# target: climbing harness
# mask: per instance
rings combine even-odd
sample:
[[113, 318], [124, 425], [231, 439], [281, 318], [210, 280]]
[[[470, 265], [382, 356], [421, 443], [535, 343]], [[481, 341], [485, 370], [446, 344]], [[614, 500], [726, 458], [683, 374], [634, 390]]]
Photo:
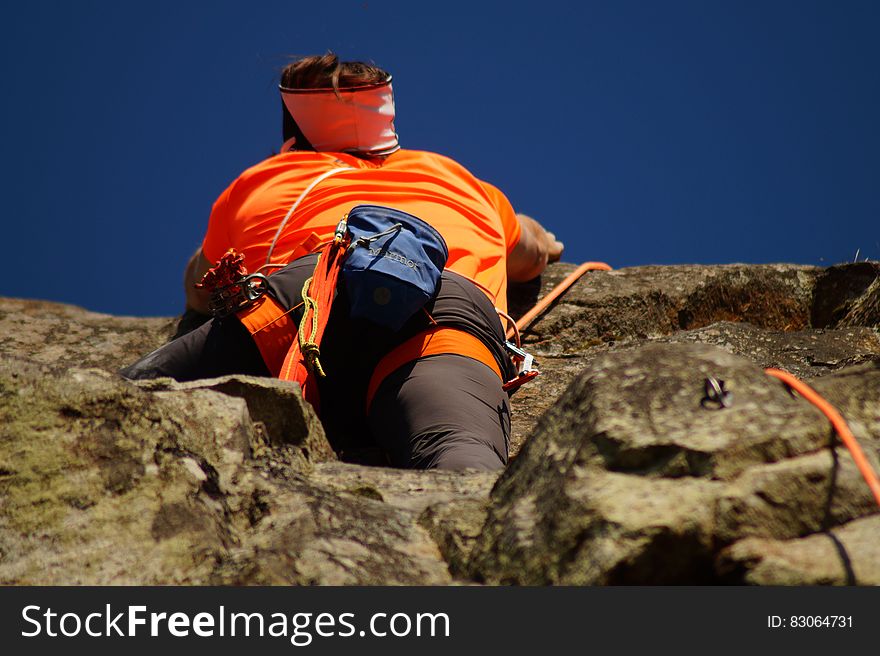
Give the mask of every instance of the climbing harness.
[[[337, 224], [333, 240], [322, 246], [313, 275], [307, 279], [301, 291], [304, 311], [294, 339], [283, 339], [276, 330], [271, 339], [255, 340], [266, 363], [277, 361], [279, 352], [284, 351], [282, 368], [272, 374], [301, 384], [303, 397], [318, 409], [319, 401], [315, 379], [327, 376], [320, 359], [320, 344], [326, 327], [340, 274], [345, 282], [351, 306], [351, 317], [363, 317], [396, 331], [437, 293], [448, 253], [444, 240], [430, 225], [413, 216], [390, 208], [362, 205], [354, 208]], [[491, 352], [479, 339], [453, 327], [434, 325], [394, 349], [381, 360], [368, 385], [367, 409], [381, 381], [396, 369], [420, 357], [444, 353], [459, 353], [488, 365], [500, 378], [504, 392], [511, 394], [541, 373], [533, 356], [521, 347], [520, 333], [588, 270], [612, 270], [606, 263], [587, 262], [570, 274], [517, 323], [499, 309], [498, 313], [510, 325], [504, 345], [517, 374], [506, 382]], [[248, 274], [243, 265], [244, 256], [230, 249], [198, 286], [212, 291], [211, 307], [216, 317], [236, 313], [253, 337], [271, 326], [286, 326], [291, 310], [284, 311], [273, 297], [255, 305], [260, 296], [273, 293], [264, 274]], [[315, 179], [306, 192], [328, 176], [346, 169], [334, 169]], [[281, 226], [286, 222], [303, 199], [305, 192], [294, 204]], [[308, 240], [312, 248], [320, 241], [314, 233]], [[263, 268], [271, 267], [271, 251]], [[281, 231], [273, 238], [273, 248]]]
[[503, 374], [494, 356], [482, 340], [467, 332], [448, 326], [435, 325], [427, 330], [419, 333], [393, 349], [379, 361], [369, 381], [365, 402], [366, 413], [368, 414], [374, 397], [381, 384], [388, 376], [401, 367], [415, 360], [433, 355], [456, 354], [478, 361], [490, 368], [498, 377], [500, 382], [504, 382]]
[[811, 387], [793, 375], [780, 369], [768, 368], [765, 373], [780, 380], [789, 388], [794, 390], [802, 397], [814, 405], [828, 418], [837, 434], [852, 456], [856, 465], [872, 493], [876, 502], [880, 507], [880, 480], [864, 453], [845, 420], [836, 408]]

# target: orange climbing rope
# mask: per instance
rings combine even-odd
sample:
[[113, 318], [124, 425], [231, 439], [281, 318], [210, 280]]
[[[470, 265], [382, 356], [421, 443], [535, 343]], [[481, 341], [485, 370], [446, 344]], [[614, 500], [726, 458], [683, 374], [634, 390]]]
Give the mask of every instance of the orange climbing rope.
[[609, 271], [613, 269], [608, 264], [600, 262], [585, 262], [556, 286], [548, 295], [543, 298], [528, 312], [517, 321], [514, 327], [509, 328], [507, 332], [507, 338], [510, 339], [518, 331], [523, 331], [542, 313], [547, 309], [547, 307], [561, 295], [575, 282], [587, 272], [593, 270]]
[[830, 421], [841, 440], [850, 452], [860, 472], [869, 486], [878, 505], [880, 505], [880, 481], [878, 477], [844, 419], [832, 405], [807, 384], [791, 374], [782, 370], [770, 368], [765, 370], [766, 373], [780, 380], [786, 385], [795, 390], [805, 399], [817, 407]]

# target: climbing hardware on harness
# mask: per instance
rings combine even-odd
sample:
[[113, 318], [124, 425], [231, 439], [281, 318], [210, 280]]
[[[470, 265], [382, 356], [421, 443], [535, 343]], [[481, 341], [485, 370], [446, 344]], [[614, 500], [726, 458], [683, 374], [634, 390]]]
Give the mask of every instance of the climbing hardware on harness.
[[230, 248], [215, 266], [209, 269], [194, 287], [210, 291], [209, 309], [212, 315], [219, 318], [226, 317], [243, 309], [267, 293], [272, 293], [265, 275], [258, 273], [249, 275], [244, 264], [244, 255]]

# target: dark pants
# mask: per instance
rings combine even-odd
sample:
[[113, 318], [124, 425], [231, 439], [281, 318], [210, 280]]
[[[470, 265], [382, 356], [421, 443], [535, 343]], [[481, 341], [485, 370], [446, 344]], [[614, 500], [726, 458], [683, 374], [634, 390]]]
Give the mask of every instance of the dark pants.
[[[507, 380], [515, 374], [503, 348], [504, 332], [489, 299], [469, 281], [449, 271], [444, 271], [438, 296], [396, 333], [363, 319], [351, 319], [343, 284], [334, 303], [321, 346], [321, 361], [327, 377], [319, 382], [322, 421], [333, 445], [379, 444], [395, 466], [410, 468], [476, 469], [493, 470], [506, 465], [510, 432], [510, 405], [498, 377], [487, 365], [460, 355], [432, 355], [404, 365], [388, 376], [377, 390], [367, 418], [364, 408], [367, 387], [375, 366], [391, 349], [430, 326], [431, 321], [463, 330], [479, 338], [489, 348]], [[167, 376], [182, 381], [233, 374], [271, 375], [252, 337], [235, 316], [214, 320], [158, 349], [120, 372], [126, 378], [139, 379]], [[315, 257], [307, 255], [269, 277], [276, 298], [285, 310], [300, 304], [302, 285], [314, 269]], [[296, 325], [302, 316], [301, 308], [291, 313]]]

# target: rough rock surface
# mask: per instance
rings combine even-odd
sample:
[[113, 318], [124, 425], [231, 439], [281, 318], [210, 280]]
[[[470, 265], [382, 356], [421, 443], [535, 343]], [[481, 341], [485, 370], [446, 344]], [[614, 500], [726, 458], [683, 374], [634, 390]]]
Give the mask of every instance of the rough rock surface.
[[149, 352], [165, 343], [175, 332], [176, 319], [169, 318], [151, 318], [117, 317], [90, 312], [74, 306], [42, 301], [0, 298], [0, 353], [17, 355], [30, 360], [63, 368], [72, 367], [95, 367], [114, 372], [120, 365]]
[[331, 451], [294, 386], [287, 387], [285, 400], [277, 387], [254, 381], [247, 391], [251, 403], [261, 393], [305, 415], [305, 421], [287, 423], [284, 435], [272, 435], [272, 424], [254, 420], [246, 398], [219, 390], [247, 383], [233, 379], [147, 390], [97, 369], [58, 370], [5, 355], [0, 360], [0, 500], [0, 583], [68, 584], [263, 583], [379, 584], [446, 583], [451, 579], [435, 543], [417, 523], [417, 513], [362, 496], [342, 494], [309, 478], [315, 456], [326, 457]]
[[[411, 472], [338, 461], [318, 421], [295, 385], [240, 376], [182, 384], [167, 380], [135, 384], [117, 377], [116, 369], [160, 345], [174, 333], [175, 320], [114, 317], [47, 302], [0, 298], [0, 584], [628, 584], [633, 583], [880, 584], [880, 513], [848, 452], [835, 440], [826, 418], [762, 369], [781, 367], [807, 380], [841, 410], [875, 467], [880, 454], [880, 264], [867, 262], [824, 269], [790, 265], [640, 267], [588, 274], [524, 334], [525, 344], [537, 356], [544, 375], [515, 395], [511, 465], [500, 476], [477, 472]], [[511, 290], [511, 309], [520, 315], [573, 269], [559, 263], [538, 280]], [[727, 409], [704, 399], [706, 378], [722, 379], [733, 400]]]

